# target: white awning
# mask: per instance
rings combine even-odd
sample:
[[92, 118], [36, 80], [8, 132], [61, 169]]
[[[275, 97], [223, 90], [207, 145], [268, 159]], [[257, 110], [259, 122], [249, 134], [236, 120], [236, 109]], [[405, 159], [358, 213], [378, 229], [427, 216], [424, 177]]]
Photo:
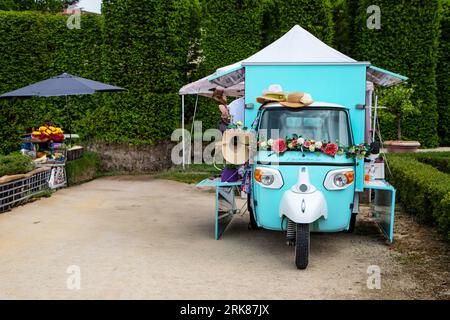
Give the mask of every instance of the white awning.
[[369, 66], [367, 70], [367, 81], [369, 81], [381, 86], [388, 87], [395, 85], [408, 80], [408, 78], [404, 76], [373, 66]]
[[223, 89], [226, 96], [236, 97], [240, 97], [244, 96], [244, 71], [239, 61], [239, 63], [220, 68], [213, 74], [186, 85], [181, 88], [179, 92], [180, 95], [197, 94], [202, 96], [211, 97], [215, 89], [219, 87]]

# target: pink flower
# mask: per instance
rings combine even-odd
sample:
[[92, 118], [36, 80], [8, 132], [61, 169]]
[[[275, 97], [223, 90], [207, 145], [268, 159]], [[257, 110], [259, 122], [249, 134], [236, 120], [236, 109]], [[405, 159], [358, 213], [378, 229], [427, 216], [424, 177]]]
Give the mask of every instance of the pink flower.
[[338, 150], [338, 146], [336, 144], [330, 143], [329, 143], [322, 149], [326, 154], [330, 156], [334, 156], [337, 152]]
[[303, 144], [304, 147], [309, 148], [311, 146], [311, 142], [309, 140], [305, 140], [305, 142]]
[[272, 150], [273, 151], [276, 153], [282, 153], [286, 151], [287, 151], [287, 145], [285, 140], [280, 138], [273, 141]]

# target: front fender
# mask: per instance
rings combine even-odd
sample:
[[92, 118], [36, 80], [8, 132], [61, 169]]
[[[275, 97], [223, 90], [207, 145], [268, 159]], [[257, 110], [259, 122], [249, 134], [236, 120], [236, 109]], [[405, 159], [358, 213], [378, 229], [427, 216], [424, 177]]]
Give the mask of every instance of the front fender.
[[297, 223], [307, 224], [312, 223], [322, 217], [327, 218], [327, 204], [323, 194], [317, 190], [311, 193], [298, 193], [288, 190], [284, 194], [280, 204], [279, 213], [281, 217], [285, 216], [294, 222]]

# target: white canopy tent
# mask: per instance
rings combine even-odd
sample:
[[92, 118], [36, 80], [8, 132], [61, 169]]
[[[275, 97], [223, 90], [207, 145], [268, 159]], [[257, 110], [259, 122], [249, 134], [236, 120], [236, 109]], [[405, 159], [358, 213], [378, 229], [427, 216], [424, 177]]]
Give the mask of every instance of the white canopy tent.
[[[303, 65], [307, 64], [314, 65], [323, 64], [327, 65], [340, 64], [362, 64], [367, 65], [367, 81], [387, 87], [406, 81], [406, 77], [376, 67], [370, 66], [370, 62], [359, 62], [332, 48], [298, 25], [295, 25], [290, 31], [274, 42], [248, 58], [234, 64], [217, 69], [215, 73], [182, 87], [179, 92], [182, 97], [182, 126], [184, 134], [184, 95], [193, 94], [209, 97], [211, 97], [215, 89], [219, 88], [223, 89], [226, 96], [237, 97], [241, 97], [245, 95], [245, 65]], [[185, 162], [185, 156], [184, 152], [185, 148], [185, 140], [183, 135], [183, 167]], [[370, 96], [374, 93], [372, 89]]]

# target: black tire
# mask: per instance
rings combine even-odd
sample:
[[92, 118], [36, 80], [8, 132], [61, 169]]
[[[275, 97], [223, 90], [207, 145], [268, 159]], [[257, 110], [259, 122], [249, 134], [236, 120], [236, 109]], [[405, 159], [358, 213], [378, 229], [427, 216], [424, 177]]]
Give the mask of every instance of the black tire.
[[349, 229], [344, 232], [348, 233], [353, 233], [355, 228], [356, 220], [357, 213], [352, 213], [349, 226]]
[[252, 230], [258, 230], [261, 228], [259, 227], [258, 226], [254, 216], [253, 210], [250, 204], [251, 204], [251, 199], [250, 194], [248, 194], [247, 201], [247, 209], [249, 213], [250, 220], [249, 225], [249, 229]]
[[309, 224], [302, 224], [296, 223], [296, 235], [295, 258], [295, 262], [298, 269], [305, 269], [308, 265], [309, 259], [310, 239], [310, 235]]

